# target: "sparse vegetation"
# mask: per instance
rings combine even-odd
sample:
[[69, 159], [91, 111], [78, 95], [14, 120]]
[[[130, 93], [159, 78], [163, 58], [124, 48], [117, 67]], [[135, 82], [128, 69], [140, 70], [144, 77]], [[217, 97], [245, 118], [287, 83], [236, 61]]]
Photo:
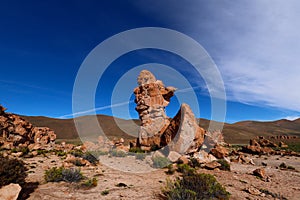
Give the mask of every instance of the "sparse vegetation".
[[177, 167], [177, 172], [182, 173], [186, 175], [191, 175], [195, 174], [195, 169], [191, 167], [187, 164], [178, 164]]
[[98, 183], [98, 182], [97, 178], [93, 177], [94, 178], [91, 178], [87, 180], [81, 184], [83, 187], [88, 188], [96, 187]]
[[109, 152], [111, 156], [116, 157], [126, 157], [127, 153], [126, 155], [126, 152], [120, 150], [114, 149], [113, 149]]
[[167, 167], [168, 170], [165, 172], [167, 175], [173, 175], [175, 172], [176, 171], [174, 167], [173, 168], [173, 164], [169, 164]]
[[133, 147], [129, 149], [129, 152], [134, 153], [145, 153], [145, 151], [138, 147]]
[[94, 152], [84, 152], [80, 150], [73, 150], [69, 153], [76, 157], [79, 157], [84, 159], [90, 162], [91, 164], [96, 165], [98, 163], [98, 159], [93, 155], [96, 155], [92, 153]]
[[170, 160], [168, 158], [164, 157], [157, 156], [152, 158], [153, 163], [153, 167], [156, 168], [163, 168], [169, 165], [170, 164], [171, 164]]
[[105, 196], [109, 194], [109, 190], [105, 190], [100, 193], [102, 194], [100, 195]]
[[167, 180], [167, 184], [162, 190], [161, 199], [166, 200], [182, 200], [187, 199], [192, 200], [217, 199], [228, 200], [230, 195], [220, 183], [218, 183], [214, 176], [209, 174], [200, 174], [196, 173], [191, 175], [184, 174], [182, 178], [178, 178], [173, 181]]
[[7, 185], [11, 183], [14, 183], [22, 185], [25, 183], [25, 179], [27, 176], [27, 174], [25, 164], [23, 161], [16, 159], [12, 159], [1, 157], [0, 158], [0, 187]]
[[72, 169], [66, 169], [62, 167], [58, 168], [56, 167], [54, 167], [50, 169], [45, 171], [45, 173], [44, 177], [47, 183], [48, 182], [57, 182], [61, 181], [70, 182], [79, 182], [81, 179], [82, 181], [83, 176], [80, 171], [80, 169], [70, 168]]
[[230, 171], [231, 169], [230, 170], [230, 165], [227, 161], [223, 159], [220, 159], [216, 161], [222, 165], [218, 168], [225, 171]]
[[192, 157], [189, 162], [189, 165], [194, 168], [198, 167], [202, 166], [201, 165], [196, 158]]
[[144, 160], [145, 159], [147, 154], [143, 153], [136, 153], [135, 156], [136, 159], [139, 160]]

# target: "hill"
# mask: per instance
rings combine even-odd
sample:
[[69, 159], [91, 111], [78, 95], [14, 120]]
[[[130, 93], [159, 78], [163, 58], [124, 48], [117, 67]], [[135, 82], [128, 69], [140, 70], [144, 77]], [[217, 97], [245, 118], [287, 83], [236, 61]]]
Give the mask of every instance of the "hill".
[[[246, 144], [252, 138], [256, 136], [267, 136], [283, 135], [296, 136], [300, 137], [300, 119], [292, 121], [282, 119], [282, 120], [273, 121], [269, 122], [247, 121], [243, 121], [232, 124], [225, 123], [224, 126], [223, 132], [225, 139], [228, 143], [237, 144]], [[101, 115], [97, 115], [98, 121], [107, 137], [111, 139], [115, 137], [119, 138], [121, 137], [127, 140], [133, 139], [137, 136], [139, 120], [127, 120], [116, 118], [109, 116]], [[45, 126], [53, 129], [56, 133], [59, 139], [79, 139], [75, 126], [73, 119], [58, 119], [39, 116], [38, 117], [26, 116], [21, 116], [33, 124], [37, 126]], [[86, 136], [94, 136], [98, 134], [95, 130], [90, 124], [91, 115], [77, 118], [80, 124], [85, 124], [84, 128], [79, 126], [85, 132]], [[209, 124], [209, 120], [205, 119], [200, 119], [200, 124], [203, 128], [207, 129]], [[115, 120], [121, 125], [122, 129], [116, 124]], [[130, 135], [126, 134], [124, 130], [131, 133]]]

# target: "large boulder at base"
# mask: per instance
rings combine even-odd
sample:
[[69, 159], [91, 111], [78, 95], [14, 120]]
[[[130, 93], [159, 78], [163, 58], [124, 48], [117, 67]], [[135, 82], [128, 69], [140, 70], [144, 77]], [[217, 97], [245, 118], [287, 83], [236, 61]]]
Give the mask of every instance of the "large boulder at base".
[[216, 145], [216, 147], [212, 149], [211, 150], [212, 156], [213, 154], [216, 158], [221, 159], [228, 156], [229, 154], [228, 149], [222, 146], [218, 145]]
[[0, 189], [0, 199], [3, 200], [17, 200], [17, 199], [22, 188], [21, 187], [19, 184], [15, 184], [11, 183], [11, 184], [4, 186], [1, 188]]
[[168, 144], [170, 150], [175, 151], [182, 154], [194, 152], [198, 151], [204, 141], [205, 130], [199, 126], [191, 109], [187, 104], [182, 104], [180, 110], [174, 118], [172, 119], [170, 124], [163, 134], [162, 136], [161, 145], [163, 146]]

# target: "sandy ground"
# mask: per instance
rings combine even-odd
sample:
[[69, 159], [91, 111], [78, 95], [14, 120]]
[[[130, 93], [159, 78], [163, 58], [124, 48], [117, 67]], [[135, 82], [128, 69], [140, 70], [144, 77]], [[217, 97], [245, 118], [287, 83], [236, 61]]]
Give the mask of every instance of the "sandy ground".
[[[48, 158], [41, 156], [28, 159], [24, 159], [31, 171], [26, 181], [36, 181], [41, 182], [39, 186], [30, 196], [29, 200], [49, 200], [68, 199], [72, 200], [95, 199], [123, 200], [136, 199], [157, 199], [157, 195], [165, 184], [167, 178], [173, 178], [181, 174], [175, 174], [171, 176], [165, 174], [166, 169], [152, 169], [149, 165], [149, 160], [141, 161], [136, 161], [134, 157], [130, 156], [123, 158], [117, 158], [101, 157], [100, 161], [105, 164], [99, 164], [96, 166], [81, 168], [84, 175], [90, 178], [97, 177], [99, 183], [96, 187], [89, 189], [85, 189], [77, 185], [63, 182], [57, 183], [46, 183], [43, 177], [44, 171], [50, 167], [61, 166], [62, 162], [61, 158], [51, 154]], [[300, 173], [292, 170], [282, 170], [277, 167], [283, 162], [290, 166], [294, 167], [300, 171], [300, 157], [261, 156], [263, 157], [253, 157], [256, 165], [251, 165], [232, 163], [230, 172], [217, 170], [211, 170], [199, 169], [199, 172], [212, 174], [216, 176], [217, 180], [231, 193], [231, 199], [281, 199], [279, 198], [274, 198], [271, 194], [284, 197], [287, 199], [296, 200], [300, 199]], [[261, 180], [252, 175], [252, 171], [260, 167], [264, 167], [269, 178], [269, 182]], [[253, 189], [263, 189], [269, 192], [253, 195], [246, 191], [250, 188]], [[118, 183], [123, 183], [127, 185], [126, 187], [116, 187]], [[107, 189], [110, 192], [105, 196], [100, 193]], [[268, 166], [262, 166], [263, 161]], [[135, 172], [140, 170], [140, 174]], [[143, 173], [141, 169], [145, 169]]]

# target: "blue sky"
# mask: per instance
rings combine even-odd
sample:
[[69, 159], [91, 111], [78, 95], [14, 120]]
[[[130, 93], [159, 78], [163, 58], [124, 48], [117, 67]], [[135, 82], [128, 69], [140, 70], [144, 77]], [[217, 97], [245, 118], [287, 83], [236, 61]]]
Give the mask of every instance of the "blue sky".
[[[222, 76], [227, 95], [227, 109], [226, 122], [233, 122], [243, 120], [273, 120], [283, 118], [293, 119], [300, 116], [300, 93], [298, 87], [300, 83], [300, 62], [298, 58], [300, 51], [300, 30], [299, 26], [300, 16], [300, 3], [296, 0], [280, 1], [276, 0], [228, 1], [214, 0], [204, 1], [148, 1], [34, 1], [11, 1], [1, 2], [0, 11], [0, 103], [7, 107], [9, 112], [13, 112], [25, 115], [39, 115], [53, 117], [68, 117], [72, 112], [72, 91], [77, 72], [87, 55], [100, 43], [106, 39], [120, 32], [139, 27], [162, 27], [172, 29], [183, 33], [194, 39], [202, 45], [213, 59]], [[200, 78], [195, 83], [191, 74], [193, 74], [192, 66], [181, 58], [170, 53], [158, 50], [145, 49], [128, 53], [122, 56], [111, 64], [100, 81], [106, 87], [98, 87], [95, 103], [99, 113], [112, 115], [110, 107], [112, 92], [119, 79], [134, 67], [149, 63], [159, 63], [171, 67], [181, 73], [190, 83], [196, 93], [200, 106], [198, 116], [206, 118], [211, 118], [209, 95], [205, 89], [205, 82]], [[129, 117], [124, 114], [127, 110], [131, 118], [138, 118], [134, 108], [134, 103], [130, 103], [129, 107], [115, 106], [117, 117]], [[179, 106], [176, 96], [167, 109], [168, 114], [172, 116], [176, 113]], [[158, 67], [154, 74], [168, 83], [172, 84]], [[129, 96], [127, 91], [125, 99], [132, 100], [133, 96]], [[133, 78], [139, 71], [134, 71], [129, 77]], [[189, 98], [189, 92], [184, 95]]]

